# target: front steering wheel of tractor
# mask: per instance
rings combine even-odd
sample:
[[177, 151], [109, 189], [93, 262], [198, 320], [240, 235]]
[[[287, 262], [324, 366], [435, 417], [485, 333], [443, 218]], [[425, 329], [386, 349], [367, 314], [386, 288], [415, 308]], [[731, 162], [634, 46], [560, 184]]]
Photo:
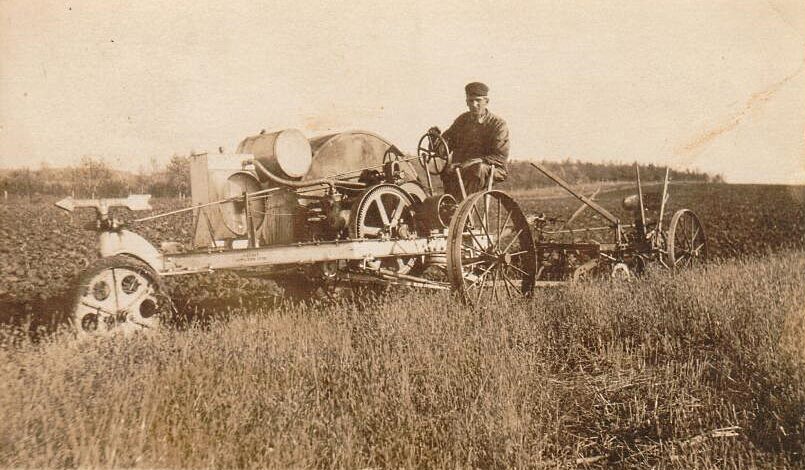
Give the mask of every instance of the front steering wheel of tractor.
[[419, 141], [417, 150], [421, 166], [432, 175], [440, 175], [449, 167], [452, 162], [452, 155], [445, 139], [439, 134], [428, 132], [422, 136]]

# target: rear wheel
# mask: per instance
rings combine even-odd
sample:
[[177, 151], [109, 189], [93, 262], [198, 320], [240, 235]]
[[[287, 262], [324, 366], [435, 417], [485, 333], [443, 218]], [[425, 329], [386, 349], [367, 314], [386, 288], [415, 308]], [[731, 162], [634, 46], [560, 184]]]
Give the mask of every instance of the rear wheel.
[[482, 307], [494, 305], [510, 304], [533, 293], [536, 274], [536, 252], [529, 224], [516, 202], [503, 192], [494, 190], [475, 193], [460, 204], [448, 230], [447, 251], [447, 269], [452, 287], [461, 297], [465, 303]]
[[694, 212], [688, 209], [681, 209], [673, 215], [668, 232], [667, 245], [668, 264], [673, 268], [686, 267], [705, 262], [707, 258], [707, 242], [703, 226]]
[[122, 334], [126, 335], [139, 331], [153, 331], [160, 328], [172, 317], [174, 310], [171, 300], [165, 293], [158, 275], [148, 265], [133, 257], [121, 255], [98, 260], [82, 273], [74, 289], [74, 300], [72, 309], [69, 314], [69, 320], [77, 334], [81, 336]]

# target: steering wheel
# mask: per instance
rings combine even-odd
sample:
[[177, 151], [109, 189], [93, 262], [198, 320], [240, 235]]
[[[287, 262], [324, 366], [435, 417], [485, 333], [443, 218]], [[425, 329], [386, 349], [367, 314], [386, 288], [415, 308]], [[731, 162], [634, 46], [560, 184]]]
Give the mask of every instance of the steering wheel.
[[421, 166], [432, 175], [441, 175], [449, 166], [452, 162], [452, 155], [445, 139], [439, 134], [428, 132], [423, 135], [419, 141], [417, 150]]

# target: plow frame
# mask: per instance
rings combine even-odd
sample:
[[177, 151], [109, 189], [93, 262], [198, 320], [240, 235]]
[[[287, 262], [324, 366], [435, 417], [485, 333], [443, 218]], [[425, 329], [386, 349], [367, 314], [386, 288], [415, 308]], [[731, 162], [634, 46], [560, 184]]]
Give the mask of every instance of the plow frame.
[[[638, 165], [635, 163], [636, 197], [636, 206], [631, 207], [634, 217], [633, 223], [626, 223], [592, 199], [575, 190], [569, 183], [540, 163], [532, 162], [530, 164], [583, 204], [558, 230], [546, 229], [548, 219], [542, 217], [534, 220], [536, 245], [539, 260], [537, 284], [548, 285], [581, 279], [594, 270], [607, 273], [613, 277], [627, 278], [641, 273], [650, 263], [672, 269], [677, 263], [673, 255], [673, 239], [679, 215], [690, 214], [699, 231], [694, 231], [691, 244], [701, 237], [701, 247], [695, 249], [689, 258], [706, 258], [706, 239], [698, 218], [687, 208], [677, 212], [671, 222], [671, 230], [666, 230], [663, 225], [669, 194], [668, 190], [670, 169], [666, 168], [655, 222], [647, 218], [647, 205]], [[586, 208], [593, 210], [607, 221], [607, 225], [582, 228], [566, 228], [572, 220]], [[613, 234], [609, 243], [574, 241], [569, 243], [551, 241], [552, 236], [589, 234], [595, 232], [607, 232]]]

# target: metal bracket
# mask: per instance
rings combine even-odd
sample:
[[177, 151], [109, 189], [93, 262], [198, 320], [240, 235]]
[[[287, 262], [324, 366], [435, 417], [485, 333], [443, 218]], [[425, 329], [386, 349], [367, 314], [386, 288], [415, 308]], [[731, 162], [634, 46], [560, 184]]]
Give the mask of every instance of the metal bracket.
[[76, 199], [69, 197], [63, 199], [55, 203], [56, 206], [68, 212], [72, 212], [78, 208], [95, 208], [99, 216], [107, 216], [110, 207], [124, 207], [132, 211], [141, 210], [149, 210], [153, 208], [149, 205], [151, 194], [136, 194], [130, 195], [126, 198], [81, 199]]

